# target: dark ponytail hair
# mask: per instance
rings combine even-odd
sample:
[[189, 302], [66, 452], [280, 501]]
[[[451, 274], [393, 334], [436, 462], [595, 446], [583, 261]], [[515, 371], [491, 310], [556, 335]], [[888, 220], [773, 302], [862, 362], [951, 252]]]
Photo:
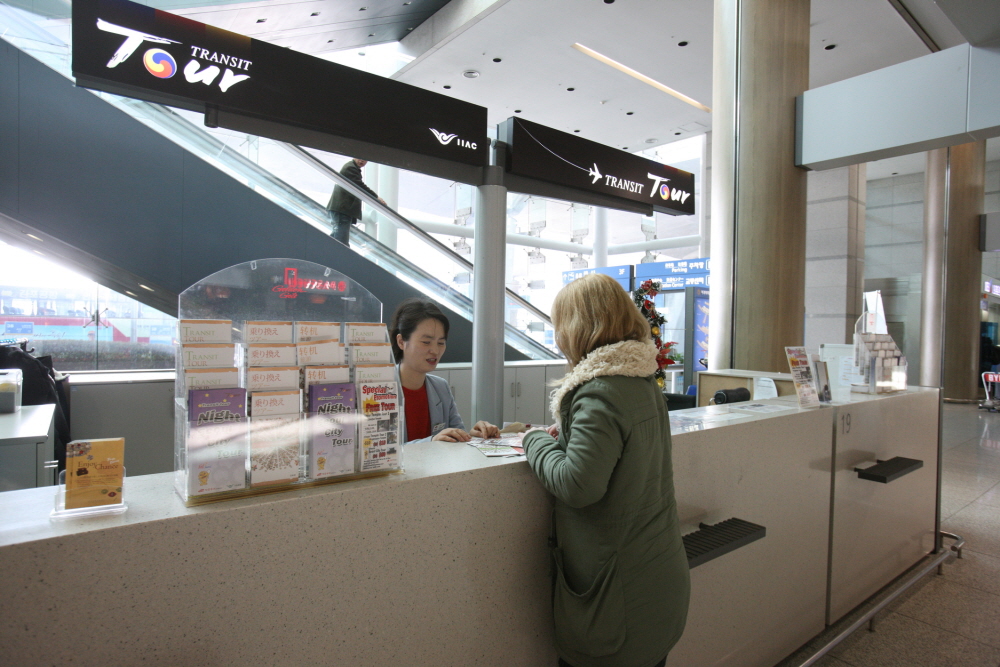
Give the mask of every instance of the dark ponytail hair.
[[396, 342], [397, 334], [401, 335], [406, 342], [420, 323], [427, 319], [436, 319], [442, 324], [446, 339], [450, 328], [448, 319], [435, 303], [420, 297], [413, 297], [400, 302], [392, 316], [389, 327], [389, 336], [396, 363], [402, 362], [403, 352]]

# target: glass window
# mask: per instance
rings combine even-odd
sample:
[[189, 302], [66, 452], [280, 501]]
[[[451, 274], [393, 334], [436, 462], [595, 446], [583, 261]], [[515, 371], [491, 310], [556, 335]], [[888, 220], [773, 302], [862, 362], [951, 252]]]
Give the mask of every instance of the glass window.
[[31, 252], [0, 242], [0, 335], [6, 338], [27, 338], [36, 356], [52, 355], [54, 367], [61, 371], [155, 369], [174, 369], [173, 345], [176, 329], [176, 319], [129, 297], [113, 291], [44, 258], [39, 251]]

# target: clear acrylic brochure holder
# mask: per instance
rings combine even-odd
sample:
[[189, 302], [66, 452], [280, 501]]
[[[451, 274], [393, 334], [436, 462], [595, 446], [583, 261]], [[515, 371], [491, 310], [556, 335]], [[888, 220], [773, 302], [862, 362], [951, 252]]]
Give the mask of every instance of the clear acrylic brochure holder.
[[65, 509], [65, 480], [66, 470], [60, 472], [55, 497], [54, 508], [50, 515], [50, 520], [65, 520], [81, 518], [116, 515], [126, 512], [128, 507], [124, 499], [126, 483], [125, 478], [126, 471], [123, 467], [123, 484], [121, 494], [121, 502], [115, 504], [69, 509]]
[[[397, 370], [392, 366], [390, 388], [395, 382], [396, 414], [363, 416], [361, 386], [355, 383], [355, 366], [348, 357], [343, 363], [350, 366], [348, 383], [355, 385], [355, 414], [320, 415], [306, 410], [304, 387], [298, 414], [264, 416], [249, 414], [253, 394], [248, 391], [242, 418], [237, 414], [223, 423], [192, 423], [188, 408], [183, 339], [179, 333], [177, 351], [178, 380], [175, 385], [175, 490], [188, 505], [395, 472], [402, 470], [402, 397]], [[234, 353], [239, 389], [246, 390], [249, 347], [247, 322], [281, 323], [296, 322], [341, 323], [339, 341], [347, 344], [347, 323], [382, 323], [382, 304], [365, 287], [330, 267], [295, 259], [261, 259], [229, 267], [197, 282], [179, 295], [178, 320], [220, 320], [229, 322]], [[336, 452], [319, 457], [310, 449], [325, 436]], [[298, 365], [301, 379], [305, 374], [298, 358], [289, 366]], [[383, 334], [378, 343], [388, 343]]]

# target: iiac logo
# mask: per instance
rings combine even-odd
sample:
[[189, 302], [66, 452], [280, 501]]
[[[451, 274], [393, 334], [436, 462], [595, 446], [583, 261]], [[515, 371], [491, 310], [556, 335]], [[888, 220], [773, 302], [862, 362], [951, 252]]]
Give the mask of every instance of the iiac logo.
[[477, 149], [477, 144], [457, 137], [457, 134], [447, 134], [439, 131], [433, 128], [429, 128], [431, 131], [442, 145], [449, 145], [452, 141], [457, 139], [456, 145], [474, 150]]

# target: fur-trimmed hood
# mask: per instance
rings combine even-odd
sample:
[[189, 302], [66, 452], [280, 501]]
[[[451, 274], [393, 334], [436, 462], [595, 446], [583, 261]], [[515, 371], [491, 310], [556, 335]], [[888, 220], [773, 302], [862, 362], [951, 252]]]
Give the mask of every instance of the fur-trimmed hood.
[[576, 388], [597, 377], [618, 375], [632, 377], [646, 377], [654, 374], [658, 368], [656, 360], [658, 352], [651, 339], [644, 341], [624, 341], [600, 347], [594, 350], [581, 360], [573, 370], [562, 379], [561, 385], [551, 392], [550, 410], [556, 424], [561, 422], [560, 409], [563, 398]]

